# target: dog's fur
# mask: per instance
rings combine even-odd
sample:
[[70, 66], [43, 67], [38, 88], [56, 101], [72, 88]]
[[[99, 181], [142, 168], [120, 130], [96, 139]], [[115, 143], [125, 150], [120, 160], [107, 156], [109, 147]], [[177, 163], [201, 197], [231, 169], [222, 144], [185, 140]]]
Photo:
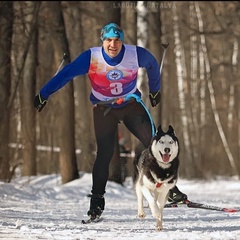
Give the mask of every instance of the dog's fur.
[[179, 162], [179, 143], [178, 139], [175, 134], [172, 126], [170, 124], [167, 132], [163, 132], [161, 125], [158, 128], [156, 133], [151, 142], [150, 146], [137, 156], [134, 161], [134, 173], [133, 178], [137, 197], [138, 209], [138, 218], [144, 218], [145, 214], [143, 208], [143, 195], [148, 202], [150, 208], [153, 216], [156, 220], [156, 230], [162, 230], [163, 226], [162, 222], [163, 214], [163, 209], [166, 202], [169, 194], [169, 190], [173, 188], [176, 184], [178, 176]]

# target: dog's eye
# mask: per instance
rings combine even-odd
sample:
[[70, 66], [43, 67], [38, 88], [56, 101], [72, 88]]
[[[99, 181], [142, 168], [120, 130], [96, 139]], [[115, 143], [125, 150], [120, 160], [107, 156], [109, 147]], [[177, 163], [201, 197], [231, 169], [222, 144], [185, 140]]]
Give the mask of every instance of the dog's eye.
[[174, 142], [172, 139], [170, 142], [169, 140], [169, 144], [173, 144]]
[[164, 141], [163, 140], [159, 140], [159, 142], [160, 144], [164, 144]]

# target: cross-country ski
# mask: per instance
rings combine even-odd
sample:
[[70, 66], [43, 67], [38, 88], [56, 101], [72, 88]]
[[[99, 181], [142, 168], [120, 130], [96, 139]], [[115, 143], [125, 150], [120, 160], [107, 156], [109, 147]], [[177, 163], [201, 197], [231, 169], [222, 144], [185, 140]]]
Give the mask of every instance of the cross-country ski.
[[85, 219], [84, 221], [84, 219], [81, 221], [83, 225], [84, 224], [97, 223], [103, 220], [103, 219], [101, 216], [100, 218], [96, 218], [92, 219], [93, 218]]
[[178, 203], [177, 202], [173, 203], [167, 203], [165, 206], [165, 208], [176, 208], [180, 206], [186, 206], [190, 208], [196, 208], [208, 210], [213, 210], [227, 212], [236, 212], [240, 211], [240, 208], [238, 207], [233, 207], [235, 208], [229, 207], [221, 207], [213, 205], [203, 204], [205, 203], [192, 202], [188, 200], [187, 201]]

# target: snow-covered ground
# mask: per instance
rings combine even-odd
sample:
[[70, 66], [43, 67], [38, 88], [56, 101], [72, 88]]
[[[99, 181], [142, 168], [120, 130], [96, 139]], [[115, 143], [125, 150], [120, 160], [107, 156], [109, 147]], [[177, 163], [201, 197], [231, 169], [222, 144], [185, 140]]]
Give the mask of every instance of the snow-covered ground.
[[[80, 223], [82, 219], [87, 219], [86, 213], [89, 207], [89, 199], [85, 196], [91, 191], [91, 174], [82, 173], [82, 178], [61, 186], [61, 179], [59, 175], [47, 175], [28, 178], [24, 177], [15, 178], [10, 184], [0, 182], [0, 238], [5, 240], [20, 239], [24, 240], [28, 239], [67, 240], [127, 240], [131, 239], [142, 240], [150, 239], [169, 240], [236, 240], [240, 239], [240, 212], [229, 213], [212, 210], [194, 209], [183, 206], [176, 208], [164, 208], [163, 224], [164, 228], [161, 232], [155, 231], [155, 219], [151, 216], [149, 207], [145, 209], [147, 214], [146, 218], [141, 220], [137, 218], [137, 208], [135, 192], [134, 192], [131, 178], [127, 178], [126, 182], [122, 186], [113, 182], [108, 182], [105, 197], [106, 204], [102, 222], [84, 225]], [[178, 184], [179, 189], [188, 195], [189, 200], [193, 201], [221, 207], [240, 207], [240, 181], [236, 178], [220, 178], [214, 180], [206, 181], [179, 179]]]

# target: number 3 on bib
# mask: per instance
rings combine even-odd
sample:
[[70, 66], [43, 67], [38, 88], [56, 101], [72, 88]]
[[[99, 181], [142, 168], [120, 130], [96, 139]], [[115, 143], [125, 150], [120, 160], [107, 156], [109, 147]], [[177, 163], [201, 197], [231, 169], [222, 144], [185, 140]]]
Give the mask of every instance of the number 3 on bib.
[[111, 94], [116, 95], [118, 95], [122, 93], [123, 92], [122, 83], [116, 82], [117, 83], [112, 83], [110, 84]]

